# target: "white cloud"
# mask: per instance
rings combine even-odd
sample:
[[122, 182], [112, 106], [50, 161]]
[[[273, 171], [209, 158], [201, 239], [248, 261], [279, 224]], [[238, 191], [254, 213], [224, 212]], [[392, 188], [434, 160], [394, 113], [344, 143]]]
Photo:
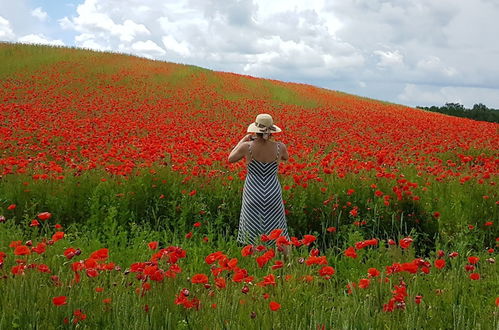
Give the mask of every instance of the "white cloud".
[[10, 22], [6, 19], [1, 16], [0, 17], [0, 40], [10, 41], [14, 39], [15, 37], [14, 33], [10, 25]]
[[58, 40], [53, 40], [49, 39], [45, 36], [42, 34], [31, 34], [18, 38], [18, 40], [17, 41], [21, 43], [34, 44], [42, 44], [60, 46], [64, 46], [64, 44], [62, 40], [56, 39]]
[[163, 44], [167, 50], [170, 50], [177, 53], [182, 56], [186, 56], [187, 57], [191, 55], [191, 52], [190, 52], [188, 43], [184, 41], [180, 42], [179, 42], [173, 37], [169, 35], [167, 35], [162, 37], [162, 40]]
[[154, 42], [150, 40], [146, 40], [148, 41], [138, 41], [132, 44], [131, 46], [131, 50], [132, 50], [136, 53], [145, 57], [152, 58], [158, 57], [163, 55], [166, 53], [164, 49], [159, 46]]
[[46, 21], [48, 18], [48, 14], [40, 7], [38, 7], [31, 11], [31, 15], [34, 17], [35, 17], [41, 21]]
[[376, 65], [380, 68], [382, 68], [382, 69], [396, 66], [403, 65], [404, 58], [402, 54], [397, 50], [393, 51], [389, 51], [375, 50], [373, 53], [379, 57], [379, 59]]
[[457, 70], [454, 68], [449, 66], [445, 66], [439, 58], [435, 56], [426, 56], [417, 62], [416, 67], [419, 69], [426, 71], [430, 73], [434, 72], [443, 74], [443, 75], [451, 77], [457, 75]]

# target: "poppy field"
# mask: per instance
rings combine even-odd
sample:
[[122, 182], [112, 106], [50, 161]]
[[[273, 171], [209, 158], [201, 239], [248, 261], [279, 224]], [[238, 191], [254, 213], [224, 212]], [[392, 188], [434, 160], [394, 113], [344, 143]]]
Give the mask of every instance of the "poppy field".
[[[153, 61], [125, 55], [64, 48], [0, 43], [0, 304], [2, 308], [0, 328], [157, 328], [248, 329], [425, 328], [492, 329], [499, 327], [499, 275], [496, 257], [499, 248], [498, 125], [443, 115], [310, 86], [213, 71], [192, 66]], [[227, 157], [258, 113], [270, 113], [283, 132], [274, 137], [287, 145], [291, 159], [278, 165], [291, 241], [285, 239], [278, 230], [261, 237], [261, 244], [244, 246], [235, 242], [245, 174], [245, 163], [228, 164]], [[288, 244], [292, 248], [289, 257], [282, 252]]]

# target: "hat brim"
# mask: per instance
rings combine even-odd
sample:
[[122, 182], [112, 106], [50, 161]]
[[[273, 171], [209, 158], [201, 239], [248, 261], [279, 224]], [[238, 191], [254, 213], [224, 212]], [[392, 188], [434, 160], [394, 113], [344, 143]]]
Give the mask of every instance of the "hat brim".
[[[253, 123], [248, 126], [247, 132], [252, 133], [266, 133], [267, 131], [264, 127], [263, 129], [258, 127], [257, 127], [255, 123]], [[282, 131], [278, 126], [274, 125], [270, 127], [270, 133], [278, 133]]]

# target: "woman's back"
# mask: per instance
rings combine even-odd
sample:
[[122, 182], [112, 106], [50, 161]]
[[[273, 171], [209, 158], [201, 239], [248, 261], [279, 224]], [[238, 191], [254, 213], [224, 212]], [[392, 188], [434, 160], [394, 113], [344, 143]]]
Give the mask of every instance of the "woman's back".
[[249, 154], [249, 158], [248, 160], [250, 163], [253, 159], [261, 163], [269, 163], [276, 162], [280, 160], [280, 142], [266, 141], [261, 142], [258, 140], [249, 142], [248, 150]]

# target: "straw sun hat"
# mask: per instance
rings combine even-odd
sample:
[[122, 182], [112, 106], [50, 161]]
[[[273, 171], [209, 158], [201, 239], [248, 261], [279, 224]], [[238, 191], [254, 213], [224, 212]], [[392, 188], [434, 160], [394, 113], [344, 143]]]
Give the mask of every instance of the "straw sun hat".
[[281, 132], [281, 129], [277, 126], [273, 124], [273, 120], [271, 115], [267, 114], [259, 114], [256, 118], [255, 122], [249, 125], [247, 132], [252, 133], [261, 133], [265, 134], [276, 133]]

